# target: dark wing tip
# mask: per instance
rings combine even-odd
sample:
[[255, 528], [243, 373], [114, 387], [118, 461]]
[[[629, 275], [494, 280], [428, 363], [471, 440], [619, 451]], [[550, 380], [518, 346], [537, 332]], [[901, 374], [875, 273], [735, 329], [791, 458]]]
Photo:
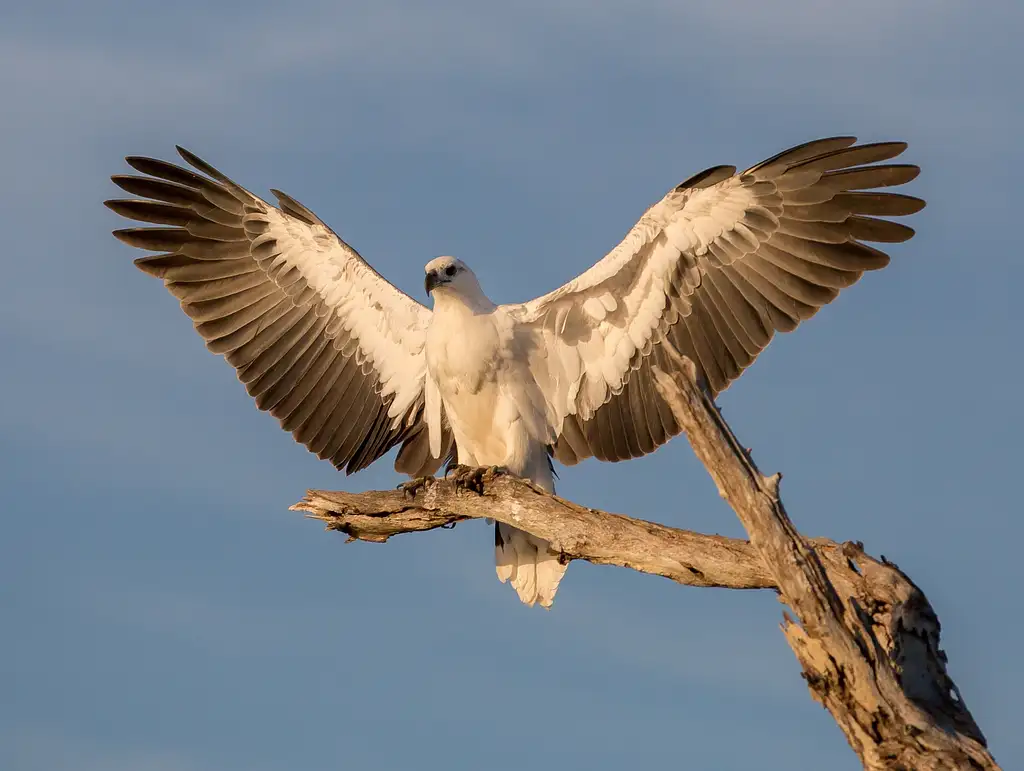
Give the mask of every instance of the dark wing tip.
[[899, 193], [855, 193], [851, 194], [855, 199], [856, 207], [854, 213], [888, 217], [907, 216], [915, 214], [926, 208], [927, 202], [920, 198]]
[[830, 137], [808, 141], [796, 146], [786, 149], [746, 170], [743, 174], [749, 174], [769, 167], [773, 167], [779, 164], [788, 165], [794, 164], [807, 159], [821, 153], [849, 147], [857, 143], [857, 137], [847, 135]]
[[166, 255], [149, 255], [149, 256], [137, 258], [133, 260], [133, 264], [139, 269], [151, 276], [162, 279], [166, 276], [167, 270], [161, 261]]
[[[133, 181], [141, 179], [139, 177], [129, 174], [115, 174], [110, 177], [111, 182], [124, 190], [126, 184], [132, 184]], [[127, 192], [131, 192], [130, 190], [126, 190]]]
[[729, 165], [719, 165], [707, 169], [696, 174], [678, 184], [674, 190], [681, 192], [688, 189], [699, 189], [709, 187], [725, 179], [732, 177], [737, 170], [735, 166]]
[[175, 149], [181, 158], [190, 163], [193, 161], [203, 162], [196, 155], [187, 149], [180, 145], [175, 145]]
[[921, 172], [921, 168], [915, 164], [893, 164], [891, 167], [899, 171], [894, 171], [902, 181], [893, 184], [905, 184], [917, 178]]
[[174, 250], [193, 238], [186, 229], [175, 227], [135, 227], [111, 231], [115, 238], [131, 246], [154, 251]]
[[130, 155], [123, 157], [126, 164], [133, 168], [137, 168], [138, 164], [143, 164], [154, 159], [152, 159], [146, 156]]
[[271, 193], [277, 198], [282, 211], [303, 221], [309, 225], [322, 225], [328, 227], [319, 218], [316, 214], [292, 197], [285, 193], [277, 189], [271, 188]]
[[909, 146], [908, 142], [901, 140], [886, 140], [888, 141], [870, 142], [859, 145], [853, 149], [861, 149], [865, 148], [878, 149], [885, 149], [892, 153], [890, 157], [895, 157], [901, 154], [907, 150]]
[[214, 169], [195, 154], [180, 145], [175, 145], [175, 148], [180, 157], [187, 163], [195, 168], [208, 174], [211, 173], [206, 169]]
[[179, 155], [191, 166], [232, 189], [239, 189], [239, 186], [227, 176], [211, 165], [190, 151], [180, 145], [176, 145], [175, 148]]
[[131, 246], [137, 246], [135, 239], [138, 232], [138, 228], [131, 228], [127, 229], [117, 229], [112, 231], [112, 235], [120, 241]]

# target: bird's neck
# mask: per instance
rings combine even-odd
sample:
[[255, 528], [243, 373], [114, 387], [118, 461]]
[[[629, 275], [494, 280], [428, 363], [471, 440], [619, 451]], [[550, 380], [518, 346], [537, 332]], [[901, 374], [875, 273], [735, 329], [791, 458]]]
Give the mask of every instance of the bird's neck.
[[497, 306], [481, 292], [474, 295], [460, 294], [447, 289], [434, 290], [433, 296], [434, 302], [434, 314], [449, 317], [470, 316], [492, 313]]

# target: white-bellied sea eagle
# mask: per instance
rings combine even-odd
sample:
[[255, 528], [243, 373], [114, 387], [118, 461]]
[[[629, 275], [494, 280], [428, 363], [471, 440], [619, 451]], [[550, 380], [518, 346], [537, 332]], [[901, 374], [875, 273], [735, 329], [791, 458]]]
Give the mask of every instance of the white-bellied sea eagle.
[[[225, 356], [257, 403], [312, 452], [351, 474], [399, 446], [395, 469], [413, 477], [435, 474], [447, 459], [469, 466], [499, 466], [553, 491], [552, 458], [568, 466], [590, 457], [614, 462], [651, 453], [681, 430], [653, 383], [652, 366], [672, 370], [671, 349], [692, 360], [706, 388], [716, 395], [749, 366], [777, 332], [789, 332], [868, 271], [884, 267], [890, 258], [864, 242], [891, 243], [906, 241], [914, 231], [884, 218], [914, 214], [925, 205], [920, 199], [875, 189], [905, 184], [918, 175], [917, 166], [885, 163], [905, 151], [901, 141], [858, 145], [854, 137], [834, 137], [799, 145], [737, 174], [734, 166], [717, 166], [692, 176], [655, 203], [607, 256], [560, 288], [524, 304], [495, 305], [466, 264], [451, 256], [426, 263], [425, 291], [434, 299], [432, 310], [395, 288], [310, 210], [276, 189], [277, 206], [260, 199], [185, 149], [177, 149], [192, 170], [148, 157], [125, 159], [140, 175], [116, 175], [112, 181], [138, 198], [105, 202], [114, 212], [149, 225], [114, 231], [121, 242], [157, 253], [137, 259], [138, 268], [164, 281], [212, 352]], [[497, 574], [527, 603], [550, 607], [565, 568], [547, 542], [499, 523], [495, 533]]]

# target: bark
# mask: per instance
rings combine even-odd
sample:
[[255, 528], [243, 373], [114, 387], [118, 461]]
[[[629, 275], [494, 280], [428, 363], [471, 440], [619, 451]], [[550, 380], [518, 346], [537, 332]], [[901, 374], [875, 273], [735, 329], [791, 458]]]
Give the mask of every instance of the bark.
[[779, 495], [780, 475], [763, 477], [692, 374], [692, 365], [682, 359], [676, 362], [678, 375], [657, 372], [658, 385], [697, 454], [746, 529], [749, 541], [699, 534], [573, 504], [493, 468], [448, 479], [426, 480], [418, 489], [353, 493], [312, 490], [292, 509], [304, 511], [354, 540], [382, 542], [394, 535], [451, 526], [468, 519], [493, 518], [548, 540], [568, 559], [626, 567], [691, 586], [775, 590], [794, 615], [785, 612], [782, 629], [800, 663], [812, 696], [830, 712], [867, 770], [998, 769], [983, 736], [946, 669], [946, 657], [939, 647], [940, 623], [923, 593], [894, 563], [869, 557], [860, 544], [802, 538], [789, 519]]

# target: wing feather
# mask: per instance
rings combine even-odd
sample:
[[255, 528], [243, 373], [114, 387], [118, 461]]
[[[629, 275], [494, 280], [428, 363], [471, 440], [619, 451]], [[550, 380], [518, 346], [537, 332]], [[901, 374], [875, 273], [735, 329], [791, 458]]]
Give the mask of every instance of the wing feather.
[[129, 157], [126, 162], [139, 174], [115, 175], [112, 182], [138, 198], [109, 200], [105, 205], [123, 217], [153, 226], [124, 228], [113, 233], [126, 244], [158, 253], [135, 260], [140, 269], [163, 280], [210, 349], [232, 365], [261, 410], [269, 411], [301, 444], [350, 473], [367, 466], [395, 445], [413, 442], [416, 447], [400, 454], [397, 464], [410, 473], [434, 473], [451, 447], [451, 434], [442, 429], [437, 455], [422, 450], [425, 364], [423, 350], [430, 311], [389, 284], [310, 210], [283, 192], [275, 191], [279, 208], [263, 201], [187, 150], [177, 148], [189, 168], [153, 158]]
[[832, 137], [796, 146], [737, 174], [732, 166], [715, 166], [686, 180], [648, 210], [620, 244], [598, 263], [557, 290], [508, 311], [543, 339], [547, 382], [554, 382], [562, 392], [547, 396], [557, 408], [554, 455], [565, 464], [591, 456], [611, 461], [647, 454], [680, 431], [654, 384], [651, 367], [671, 367], [670, 348], [692, 360], [712, 393], [721, 392], [752, 363], [777, 332], [790, 332], [867, 272], [887, 266], [889, 255], [863, 242], [896, 243], [912, 238], [914, 230], [888, 218], [914, 214], [925, 206], [919, 198], [873, 189], [907, 184], [919, 174], [918, 166], [886, 163], [907, 149], [903, 141], [857, 145], [854, 137]]

